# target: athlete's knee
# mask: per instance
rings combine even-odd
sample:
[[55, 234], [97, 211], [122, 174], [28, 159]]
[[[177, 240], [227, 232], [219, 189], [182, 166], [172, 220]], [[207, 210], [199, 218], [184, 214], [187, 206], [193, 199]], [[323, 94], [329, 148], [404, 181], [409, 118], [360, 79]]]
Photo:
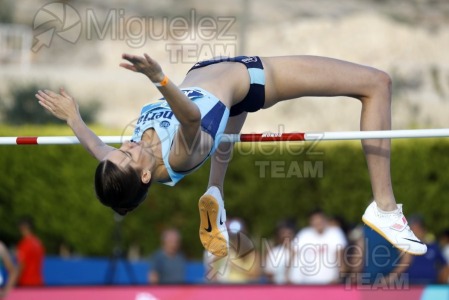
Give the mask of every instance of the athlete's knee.
[[386, 101], [391, 102], [391, 97], [392, 82], [391, 78], [389, 74], [381, 70], [373, 69], [369, 77], [369, 84], [367, 84], [365, 94], [360, 98], [364, 102], [371, 99], [380, 98]]
[[377, 84], [379, 89], [384, 92], [391, 93], [392, 85], [392, 81], [391, 76], [387, 73], [383, 71], [377, 69], [375, 77], [375, 81]]

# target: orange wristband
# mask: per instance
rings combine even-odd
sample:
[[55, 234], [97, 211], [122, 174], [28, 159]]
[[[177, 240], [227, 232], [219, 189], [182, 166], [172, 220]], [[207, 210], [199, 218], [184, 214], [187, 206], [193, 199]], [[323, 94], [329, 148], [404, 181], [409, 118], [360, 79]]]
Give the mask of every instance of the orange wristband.
[[164, 77], [162, 81], [158, 83], [154, 83], [156, 87], [157, 86], [158, 87], [162, 87], [167, 85], [169, 80], [167, 75], [164, 75]]

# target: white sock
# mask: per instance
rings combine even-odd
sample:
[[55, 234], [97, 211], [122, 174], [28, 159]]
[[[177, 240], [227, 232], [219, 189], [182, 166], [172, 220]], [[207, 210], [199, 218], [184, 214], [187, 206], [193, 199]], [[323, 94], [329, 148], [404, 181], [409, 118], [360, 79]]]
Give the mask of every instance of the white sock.
[[214, 197], [218, 200], [221, 200], [222, 199], [220, 190], [216, 186], [213, 186], [209, 187], [205, 194], [208, 194]]
[[392, 214], [397, 213], [399, 212], [399, 208], [396, 209], [391, 211], [386, 211], [382, 210], [377, 206], [376, 206], [379, 212], [385, 214]]

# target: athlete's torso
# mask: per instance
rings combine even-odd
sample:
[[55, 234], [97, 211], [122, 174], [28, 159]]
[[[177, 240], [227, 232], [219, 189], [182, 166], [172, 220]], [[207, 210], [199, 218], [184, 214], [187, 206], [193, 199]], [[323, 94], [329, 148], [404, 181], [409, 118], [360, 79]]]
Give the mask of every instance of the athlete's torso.
[[135, 142], [141, 141], [144, 133], [148, 130], [154, 130], [160, 140], [161, 156], [169, 176], [169, 182], [162, 182], [168, 185], [174, 185], [187, 174], [192, 172], [204, 162], [216, 149], [220, 142], [221, 136], [226, 126], [229, 110], [220, 100], [206, 90], [195, 87], [191, 87], [182, 90], [199, 108], [201, 115], [201, 130], [212, 137], [214, 145], [210, 148], [204, 149], [204, 153], [198, 154], [204, 159], [197, 162], [194, 168], [180, 172], [173, 169], [170, 164], [170, 155], [190, 155], [187, 153], [180, 153], [175, 142], [175, 136], [180, 125], [169, 105], [165, 100], [146, 105], [142, 108], [140, 116], [137, 121], [135, 130], [131, 140]]
[[[189, 98], [197, 104], [200, 109], [202, 117], [201, 128], [214, 139], [214, 144], [210, 152], [205, 154], [204, 160], [200, 162], [199, 166], [215, 151], [219, 144], [221, 135], [224, 131], [229, 113], [229, 108], [240, 102], [244, 103], [248, 99], [247, 95], [254, 85], [258, 85], [261, 71], [263, 79], [263, 71], [258, 57], [242, 57], [235, 58], [211, 60], [197, 63], [187, 74], [180, 87]], [[150, 129], [155, 131], [161, 143], [162, 160], [172, 181], [166, 184], [173, 185], [186, 174], [174, 171], [171, 167], [169, 158], [179, 124], [167, 102], [164, 101], [143, 106], [132, 140], [137, 142], [141, 140], [143, 133]], [[262, 96], [262, 105], [248, 111], [257, 111], [263, 104]], [[197, 168], [193, 168], [184, 173], [189, 173]], [[215, 138], [218, 132], [220, 137]], [[257, 61], [258, 65], [254, 65]]]

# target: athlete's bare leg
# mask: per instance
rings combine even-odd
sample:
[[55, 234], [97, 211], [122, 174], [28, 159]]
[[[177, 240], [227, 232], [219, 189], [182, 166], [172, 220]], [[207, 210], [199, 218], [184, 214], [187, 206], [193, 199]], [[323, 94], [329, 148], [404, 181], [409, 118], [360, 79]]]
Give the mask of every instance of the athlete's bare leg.
[[[391, 126], [391, 81], [389, 76], [385, 73], [376, 69], [342, 61], [327, 58], [306, 56], [263, 58], [266, 77], [266, 99], [264, 108], [267, 108], [281, 101], [307, 96], [348, 96], [361, 100], [362, 108], [360, 126], [362, 130], [389, 130]], [[427, 249], [426, 245], [419, 240], [410, 229], [402, 212], [401, 205], [396, 204], [391, 184], [390, 167], [390, 139], [375, 139], [373, 140], [364, 140], [362, 143], [368, 166], [375, 201], [368, 206], [362, 218], [365, 223], [399, 249], [412, 254], [419, 255], [426, 253]], [[212, 161], [210, 180], [210, 185], [216, 184], [222, 186], [227, 164], [226, 160], [217, 160], [219, 153]], [[207, 193], [216, 195], [213, 199], [220, 199], [219, 191], [215, 190]], [[224, 210], [224, 205], [220, 210]]]
[[[224, 180], [228, 165], [231, 158], [232, 152], [234, 147], [234, 143], [221, 143], [211, 158], [211, 164], [209, 180], [208, 187], [215, 186], [219, 188], [223, 197], [223, 192]], [[244, 123], [246, 119], [247, 113], [245, 112], [240, 115], [229, 118], [224, 134], [238, 134], [241, 130]]]
[[[234, 143], [222, 142], [212, 157], [211, 167], [208, 188], [205, 194], [200, 197], [198, 205], [199, 206], [200, 222], [199, 235], [201, 242], [206, 250], [216, 256], [224, 256], [228, 255], [229, 241], [226, 225], [226, 212], [224, 206], [223, 184], [228, 164], [232, 154]], [[225, 133], [239, 133], [246, 118], [247, 113], [243, 113], [238, 116], [231, 117], [226, 125]]]
[[[347, 96], [359, 99], [362, 104], [362, 109], [360, 123], [361, 130], [391, 130], [391, 79], [386, 73], [373, 68], [333, 59], [313, 56], [291, 56], [289, 57], [279, 57], [261, 58], [264, 64], [266, 76], [266, 94], [265, 109], [281, 101], [307, 96]], [[363, 140], [362, 143], [368, 166], [374, 198], [379, 208], [386, 211], [390, 211], [397, 208], [391, 184], [390, 167], [390, 139], [385, 139]]]

